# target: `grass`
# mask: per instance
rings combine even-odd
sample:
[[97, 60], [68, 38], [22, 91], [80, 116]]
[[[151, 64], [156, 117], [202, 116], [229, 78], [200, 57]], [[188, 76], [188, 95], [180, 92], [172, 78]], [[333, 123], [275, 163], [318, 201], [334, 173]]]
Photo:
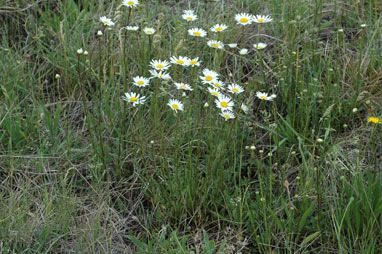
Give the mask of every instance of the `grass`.
[[[1, 35], [0, 74], [0, 249], [2, 253], [302, 253], [378, 253], [382, 251], [381, 145], [381, 124], [368, 122], [369, 117], [381, 117], [381, 101], [382, 59], [381, 55], [382, 5], [378, 0], [358, 1], [182, 1], [143, 1], [137, 8], [129, 9], [119, 2], [69, 1], [5, 1], [0, 3]], [[224, 84], [238, 83], [245, 92], [233, 96], [225, 90], [234, 102], [234, 119], [225, 120], [199, 77], [204, 68], [216, 71]], [[168, 71], [173, 80], [151, 79], [148, 87], [133, 86], [133, 76], [150, 77], [150, 60], [169, 60], [171, 56], [199, 57], [201, 67], [185, 67], [172, 65]], [[272, 15], [273, 23], [242, 26], [235, 23], [235, 14], [243, 13]], [[206, 29], [208, 38], [222, 41], [225, 45], [221, 51], [207, 46], [208, 39], [189, 36], [187, 30], [194, 27]], [[147, 97], [146, 103], [135, 107], [122, 98], [125, 92], [134, 92]], [[181, 18], [184, 9], [193, 9], [199, 18], [190, 24]], [[184, 104], [184, 111], [175, 112], [167, 104], [170, 99], [177, 99]], [[217, 23], [227, 24], [228, 29], [218, 35], [208, 30]], [[174, 82], [187, 82], [194, 90], [182, 92], [176, 89]], [[98, 20], [102, 15], [110, 18], [117, 24], [109, 29]], [[277, 95], [270, 101], [261, 100], [255, 96], [259, 91]], [[139, 30], [133, 33], [122, 28], [128, 25], [139, 25]], [[142, 31], [145, 26], [157, 29], [153, 35], [146, 35]], [[253, 43], [268, 43], [264, 50], [254, 50]], [[243, 47], [250, 51], [245, 56], [238, 53]], [[227, 43], [239, 43], [237, 48], [229, 48]], [[249, 107], [246, 114], [240, 107], [243, 103]], [[77, 54], [80, 47], [89, 54]]]

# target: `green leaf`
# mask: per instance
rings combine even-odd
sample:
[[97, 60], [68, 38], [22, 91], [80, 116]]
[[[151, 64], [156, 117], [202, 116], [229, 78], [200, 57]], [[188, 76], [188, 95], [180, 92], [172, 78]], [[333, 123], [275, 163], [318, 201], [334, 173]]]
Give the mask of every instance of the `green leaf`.
[[314, 240], [314, 239], [320, 235], [320, 231], [319, 231], [317, 232], [316, 232], [312, 234], [311, 234], [304, 239], [301, 244], [302, 245], [306, 245], [310, 242]]
[[299, 222], [298, 231], [299, 232], [301, 232], [305, 225], [306, 220], [308, 216], [312, 213], [314, 207], [314, 203], [312, 203], [309, 208], [305, 211]]

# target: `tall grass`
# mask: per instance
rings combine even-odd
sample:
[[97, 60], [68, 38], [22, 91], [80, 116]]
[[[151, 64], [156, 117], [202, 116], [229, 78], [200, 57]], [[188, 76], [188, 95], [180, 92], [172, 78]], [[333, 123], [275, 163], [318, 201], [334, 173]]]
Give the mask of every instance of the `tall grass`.
[[[229, 1], [145, 1], [130, 10], [119, 2], [85, 1], [6, 1], [0, 5], [1, 28], [0, 165], [1, 170], [0, 207], [0, 249], [5, 253], [108, 253], [112, 252], [137, 253], [381, 253], [382, 202], [381, 193], [381, 124], [368, 122], [368, 117], [381, 117], [381, 15], [382, 5], [377, 1]], [[234, 101], [234, 119], [224, 119], [200, 77], [204, 68], [216, 71], [224, 84], [238, 83], [245, 92], [234, 95], [224, 90]], [[151, 59], [169, 60], [171, 56], [199, 57], [201, 66], [187, 67], [172, 65], [168, 71], [172, 80], [152, 78], [148, 87], [133, 86], [133, 76], [150, 77]], [[240, 12], [273, 16], [273, 23], [239, 26], [233, 17]], [[126, 92], [148, 97], [144, 104], [135, 106], [122, 98]], [[208, 31], [207, 39], [190, 36], [187, 31], [194, 26]], [[188, 23], [180, 17], [185, 9], [193, 9], [199, 18]], [[171, 98], [184, 103], [184, 111], [174, 111], [167, 104]], [[206, 45], [209, 38], [225, 43], [224, 49], [215, 49]], [[229, 28], [221, 33], [213, 33], [208, 29], [218, 23], [226, 24]], [[192, 87], [194, 91], [179, 91], [173, 82], [184, 82]], [[269, 101], [259, 99], [255, 94], [259, 91], [277, 95]], [[109, 28], [98, 21], [103, 15], [117, 23]], [[142, 31], [145, 26], [157, 29], [152, 36]], [[261, 50], [254, 49], [253, 44], [262, 42], [269, 46]], [[126, 31], [126, 25], [139, 25], [139, 31]], [[238, 54], [241, 48], [249, 49], [248, 54]], [[229, 48], [228, 43], [238, 43], [238, 48]], [[248, 106], [248, 113], [240, 108], [243, 103]], [[81, 48], [89, 54], [76, 53]]]

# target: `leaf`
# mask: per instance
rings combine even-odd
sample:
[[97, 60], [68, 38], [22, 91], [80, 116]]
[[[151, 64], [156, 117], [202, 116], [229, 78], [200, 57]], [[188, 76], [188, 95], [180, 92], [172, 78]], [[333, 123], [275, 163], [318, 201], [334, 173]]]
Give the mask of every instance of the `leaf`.
[[307, 217], [312, 213], [314, 207], [314, 203], [312, 203], [309, 208], [305, 211], [299, 222], [298, 231], [299, 232], [301, 232], [304, 227]]
[[203, 230], [204, 242], [205, 246], [204, 249], [204, 253], [207, 254], [213, 254], [215, 249], [215, 244], [213, 240], [209, 240], [208, 237], [207, 231]]
[[326, 29], [330, 27], [333, 23], [332, 19], [331, 21], [326, 22], [322, 24], [319, 26], [320, 30]]
[[320, 235], [320, 231], [319, 231], [317, 232], [316, 232], [308, 236], [302, 241], [301, 245], [306, 245], [310, 242], [314, 240], [314, 239]]
[[273, 211], [272, 209], [267, 210], [269, 211], [277, 226], [281, 231], [283, 227], [282, 228], [282, 224], [281, 222], [277, 216]]
[[140, 251], [142, 251], [146, 252], [147, 250], [147, 244], [143, 242], [142, 242], [139, 240], [134, 236], [130, 234], [129, 236], [128, 234], [128, 237], [134, 244], [135, 245], [139, 248]]
[[326, 117], [330, 114], [332, 110], [335, 105], [336, 104], [333, 104], [329, 106], [326, 110], [322, 116], [319, 121], [322, 122], [324, 119]]

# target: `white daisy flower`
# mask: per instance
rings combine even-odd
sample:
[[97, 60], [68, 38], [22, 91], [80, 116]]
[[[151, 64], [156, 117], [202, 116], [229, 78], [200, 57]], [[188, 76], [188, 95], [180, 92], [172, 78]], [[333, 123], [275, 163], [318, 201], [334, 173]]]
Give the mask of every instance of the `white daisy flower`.
[[211, 83], [209, 84], [216, 88], [220, 89], [224, 89], [223, 88], [225, 85], [223, 82], [216, 79]]
[[239, 24], [244, 26], [252, 23], [253, 22], [253, 18], [252, 15], [245, 13], [240, 13], [235, 15], [235, 19], [237, 22]]
[[171, 78], [171, 76], [167, 73], [162, 71], [150, 70], [149, 71], [152, 76], [152, 78], [156, 78], [154, 77], [159, 78], [165, 80], [170, 80]]
[[272, 96], [268, 96], [268, 95], [267, 93], [263, 93], [258, 91], [256, 94], [256, 95], [259, 99], [264, 100], [270, 101], [274, 98]]
[[239, 94], [245, 91], [244, 90], [240, 85], [239, 85], [234, 83], [230, 85], [227, 88], [230, 93], [235, 94]]
[[152, 35], [157, 31], [153, 28], [147, 27], [146, 26], [143, 30], [144, 33], [148, 35]]
[[144, 104], [146, 100], [146, 98], [145, 96], [141, 96], [133, 92], [129, 93], [125, 93], [125, 97], [124, 95], [123, 100], [127, 101], [128, 102], [133, 104], [133, 106], [139, 105], [140, 104]]
[[236, 48], [237, 47], [237, 43], [231, 43], [227, 45], [231, 48]]
[[240, 50], [239, 53], [241, 55], [247, 55], [248, 53], [248, 49], [244, 48]]
[[133, 78], [133, 85], [140, 87], [144, 87], [149, 85], [149, 79], [144, 77], [138, 76], [137, 76]]
[[205, 30], [197, 28], [191, 28], [193, 29], [189, 29], [188, 32], [189, 35], [197, 37], [205, 37], [207, 33], [206, 32]]
[[221, 49], [225, 46], [224, 45], [222, 42], [214, 40], [209, 40], [207, 43], [208, 46], [214, 48]]
[[179, 111], [177, 110], [183, 111], [184, 108], [183, 103], [178, 100], [174, 99], [170, 99], [167, 105], [176, 112]]
[[224, 120], [234, 119], [235, 117], [234, 113], [232, 111], [228, 110], [225, 110], [220, 113], [220, 115], [226, 119]]
[[136, 31], [140, 28], [137, 26], [126, 26], [125, 29], [129, 31]]
[[222, 94], [221, 93], [215, 101], [216, 106], [222, 110], [228, 110], [232, 111], [233, 105], [234, 107], [234, 103], [235, 102], [231, 101], [231, 98], [225, 95]]
[[201, 61], [199, 61], [199, 57], [195, 57], [197, 58], [190, 59], [189, 64], [189, 65], [193, 67], [194, 66], [200, 66]]
[[174, 56], [170, 58], [170, 61], [171, 63], [183, 66], [189, 66], [190, 64], [190, 59], [187, 57], [182, 56], [176, 57]]
[[202, 83], [205, 84], [210, 84], [214, 82], [214, 79], [215, 81], [218, 77], [220, 75], [216, 72], [208, 69], [204, 69], [203, 72], [203, 76], [200, 76], [200, 79], [202, 79]]
[[100, 22], [102, 22], [104, 25], [109, 26], [114, 26], [115, 24], [111, 19], [106, 17], [107, 16], [102, 16], [101, 18], [100, 16], [100, 20], [99, 18]]
[[191, 91], [193, 90], [190, 86], [189, 84], [181, 83], [174, 83], [178, 90], [184, 90]]
[[274, 20], [269, 16], [268, 15], [264, 16], [266, 15], [255, 15], [257, 16], [253, 16], [253, 19], [252, 17], [253, 22], [260, 23], [268, 23]]
[[122, 6], [123, 5], [130, 8], [135, 7], [139, 4], [139, 1], [137, 0], [125, 0], [122, 2]]
[[248, 108], [243, 102], [241, 105], [241, 109], [244, 113], [248, 113]]
[[182, 18], [187, 21], [189, 22], [194, 21], [198, 19], [196, 14], [195, 14], [193, 10], [185, 10], [183, 13]]
[[219, 97], [217, 96], [221, 95], [221, 93], [219, 89], [217, 88], [210, 88], [209, 86], [208, 91], [212, 96]]
[[259, 43], [257, 44], [253, 44], [253, 47], [256, 49], [263, 49], [267, 47], [267, 44], [263, 43]]
[[163, 60], [151, 60], [150, 65], [153, 68], [157, 70], [166, 70], [170, 67], [170, 63], [166, 60], [162, 61]]
[[213, 32], [221, 32], [227, 29], [228, 27], [224, 24], [217, 24], [215, 25], [209, 29]]

